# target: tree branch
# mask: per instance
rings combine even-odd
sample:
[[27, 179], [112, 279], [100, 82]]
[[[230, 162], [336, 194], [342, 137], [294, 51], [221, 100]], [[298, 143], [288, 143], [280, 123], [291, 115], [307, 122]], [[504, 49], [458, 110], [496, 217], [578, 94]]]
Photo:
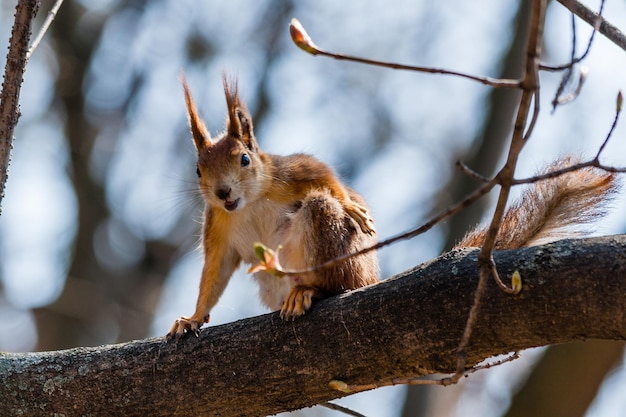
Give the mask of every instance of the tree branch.
[[396, 70], [400, 70], [457, 76], [479, 82], [485, 85], [500, 88], [520, 88], [520, 80], [506, 79], [498, 79], [490, 77], [477, 76], [447, 69], [408, 65], [371, 59], [336, 53], [324, 50], [314, 43], [302, 25], [297, 19], [293, 18], [290, 24], [290, 32], [293, 42], [301, 49], [310, 54], [324, 56], [342, 61], [349, 61], [369, 65], [382, 67]]
[[32, 43], [27, 52], [26, 58], [29, 59], [32, 55], [39, 45], [50, 26], [54, 20], [58, 11], [60, 8], [64, 0], [56, 0], [55, 4], [52, 7], [48, 13], [47, 17], [35, 38]]
[[27, 60], [26, 56], [31, 32], [31, 23], [37, 12], [39, 4], [39, 0], [20, 0], [16, 7], [15, 19], [10, 40], [0, 100], [0, 213], [7, 178], [13, 139], [13, 133], [18, 121], [20, 113], [18, 108], [20, 91]]
[[[274, 313], [204, 329], [199, 338], [189, 337], [175, 344], [164, 344], [162, 337], [116, 345], [45, 353], [0, 354], [0, 416], [52, 414], [114, 416], [217, 416], [222, 415], [259, 416], [306, 407], [347, 395], [329, 388], [330, 380], [340, 380], [349, 384], [364, 385], [435, 373], [455, 371], [457, 345], [462, 334], [478, 280], [477, 250], [458, 250], [378, 284], [320, 302], [305, 316], [294, 322], [284, 322]], [[467, 365], [471, 366], [494, 355], [537, 346], [596, 338], [626, 340], [626, 235], [592, 239], [562, 241], [543, 246], [494, 253], [500, 273], [509, 276], [516, 270], [523, 276], [524, 288], [518, 296], [506, 295], [494, 285], [487, 285], [480, 313], [467, 349]]]

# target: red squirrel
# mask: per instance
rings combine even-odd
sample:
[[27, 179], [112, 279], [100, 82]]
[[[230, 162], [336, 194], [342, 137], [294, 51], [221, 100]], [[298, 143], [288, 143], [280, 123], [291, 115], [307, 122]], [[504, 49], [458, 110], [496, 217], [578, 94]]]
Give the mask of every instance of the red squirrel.
[[[345, 254], [354, 252], [377, 243], [374, 224], [364, 200], [339, 180], [328, 166], [309, 155], [297, 154], [286, 156], [267, 154], [261, 150], [254, 135], [252, 119], [240, 99], [236, 81], [229, 83], [225, 76], [223, 80], [228, 112], [225, 132], [213, 140], [199, 116], [185, 79], [183, 85], [191, 133], [197, 152], [197, 171], [199, 186], [205, 205], [202, 245], [204, 260], [196, 309], [192, 316], [177, 319], [166, 336], [166, 340], [181, 337], [187, 333], [198, 333], [199, 328], [209, 320], [209, 313], [218, 301], [235, 269], [243, 262], [250, 264], [257, 263], [254, 248], [254, 242], [261, 242], [273, 249], [281, 245], [280, 259], [283, 269], [304, 270]], [[535, 183], [525, 190], [518, 203], [513, 204], [506, 212], [495, 245], [496, 249], [513, 249], [578, 235], [570, 227], [590, 222], [602, 212], [602, 205], [618, 187], [614, 174], [588, 167]], [[279, 310], [283, 319], [292, 320], [304, 314], [315, 300], [375, 283], [378, 279], [379, 268], [375, 250], [316, 272], [278, 278], [265, 271], [257, 271], [254, 276], [260, 287], [260, 299], [271, 310]], [[478, 228], [467, 235], [456, 247], [476, 247], [483, 244], [486, 228]], [[577, 163], [574, 158], [561, 158], [545, 171], [552, 171]]]
[[[362, 197], [341, 182], [327, 165], [307, 154], [283, 156], [265, 153], [259, 147], [253, 131], [253, 122], [239, 95], [236, 81], [230, 83], [225, 76], [223, 80], [228, 112], [225, 132], [213, 141], [199, 116], [188, 86], [183, 78], [183, 86], [191, 133], [198, 154], [197, 171], [199, 186], [205, 205], [202, 245], [204, 260], [196, 309], [192, 316], [178, 318], [169, 331], [165, 339], [178, 338], [189, 332], [196, 333], [202, 324], [208, 322], [210, 312], [223, 292], [231, 276], [240, 263], [257, 264], [254, 248], [256, 241], [276, 249], [281, 244], [280, 258], [283, 269], [302, 270], [377, 243], [374, 222]], [[260, 287], [261, 302], [272, 310], [279, 310], [283, 319], [292, 320], [304, 314], [311, 307], [312, 301], [377, 282], [379, 273], [377, 254], [372, 252], [315, 272], [278, 278], [264, 271], [255, 272], [254, 276]]]

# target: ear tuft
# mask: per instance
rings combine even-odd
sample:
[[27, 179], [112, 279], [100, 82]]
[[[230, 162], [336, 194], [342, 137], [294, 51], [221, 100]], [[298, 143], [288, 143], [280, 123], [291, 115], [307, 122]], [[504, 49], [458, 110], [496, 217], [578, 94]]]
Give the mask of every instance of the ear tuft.
[[242, 140], [248, 149], [253, 150], [256, 146], [254, 137], [252, 120], [244, 104], [240, 100], [238, 92], [238, 83], [236, 77], [229, 80], [225, 72], [223, 75], [223, 82], [228, 111], [227, 130], [228, 134], [232, 135]]
[[181, 82], [183, 87], [190, 129], [196, 150], [211, 146], [211, 140], [210, 135], [204, 123], [199, 115], [185, 77], [183, 72], [181, 74]]

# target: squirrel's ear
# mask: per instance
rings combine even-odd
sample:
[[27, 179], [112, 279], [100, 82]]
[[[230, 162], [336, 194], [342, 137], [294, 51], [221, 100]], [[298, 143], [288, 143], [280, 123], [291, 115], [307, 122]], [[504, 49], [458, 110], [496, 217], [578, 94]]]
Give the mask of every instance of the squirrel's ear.
[[232, 86], [224, 73], [223, 78], [224, 89], [226, 97], [228, 112], [227, 128], [228, 134], [232, 135], [240, 139], [249, 150], [256, 150], [257, 146], [253, 131], [253, 125], [252, 120], [245, 106], [239, 99], [237, 80], [233, 79]]
[[183, 86], [189, 123], [195, 147], [199, 150], [211, 146], [211, 140], [210, 135], [206, 128], [204, 123], [198, 114], [198, 112], [192, 97], [189, 87], [183, 74], [181, 74], [181, 82]]

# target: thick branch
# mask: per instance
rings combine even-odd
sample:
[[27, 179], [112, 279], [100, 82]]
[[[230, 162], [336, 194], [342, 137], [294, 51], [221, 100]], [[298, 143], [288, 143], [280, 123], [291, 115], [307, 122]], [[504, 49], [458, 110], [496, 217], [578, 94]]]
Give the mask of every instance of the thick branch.
[[[203, 330], [199, 338], [189, 337], [175, 344], [165, 344], [161, 338], [95, 348], [84, 348], [48, 353], [0, 354], [0, 415], [44, 415], [157, 416], [260, 416], [309, 406], [345, 395], [328, 387], [329, 380], [337, 379], [352, 384], [366, 384], [437, 372], [454, 372], [456, 364], [455, 352], [472, 302], [478, 276], [476, 263], [477, 249], [448, 253], [435, 260], [373, 286], [320, 302], [305, 316], [294, 322], [282, 322], [276, 314], [269, 314]], [[543, 345], [595, 338], [626, 340], [626, 235], [612, 237], [560, 242], [544, 246], [494, 253], [500, 275], [509, 277], [517, 269], [521, 274], [525, 287], [517, 297], [505, 294], [492, 283], [487, 286], [480, 315], [467, 351], [468, 366], [497, 354]]]

